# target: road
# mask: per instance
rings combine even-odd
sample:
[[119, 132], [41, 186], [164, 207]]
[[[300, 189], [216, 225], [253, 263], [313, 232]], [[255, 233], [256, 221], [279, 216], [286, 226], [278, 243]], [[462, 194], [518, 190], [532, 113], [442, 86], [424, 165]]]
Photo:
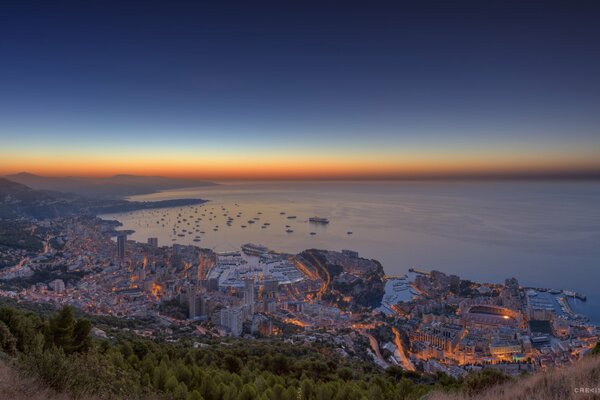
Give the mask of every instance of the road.
[[408, 371], [416, 371], [415, 367], [405, 354], [400, 334], [396, 327], [392, 327], [394, 335], [394, 344], [396, 345], [398, 352], [399, 360], [403, 368]]

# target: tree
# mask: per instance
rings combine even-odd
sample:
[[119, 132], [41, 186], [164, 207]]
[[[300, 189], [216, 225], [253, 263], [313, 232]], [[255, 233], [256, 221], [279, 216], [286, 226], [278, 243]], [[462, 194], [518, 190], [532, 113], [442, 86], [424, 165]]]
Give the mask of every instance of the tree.
[[92, 325], [90, 321], [86, 319], [78, 319], [75, 324], [73, 330], [72, 351], [77, 352], [87, 352], [91, 347], [92, 342], [90, 334]]
[[167, 379], [164, 385], [164, 391], [166, 392], [170, 392], [175, 393], [176, 389], [177, 389], [179, 384], [177, 380], [174, 375], [170, 375]]
[[193, 390], [187, 394], [186, 400], [204, 400], [204, 399], [200, 393], [196, 390]]
[[246, 384], [239, 393], [237, 399], [238, 400], [253, 400], [257, 399], [258, 395], [256, 390], [253, 384]]
[[188, 389], [185, 383], [181, 382], [177, 385], [177, 386], [173, 393], [173, 395], [174, 399], [179, 400], [185, 400], [187, 399]]
[[57, 347], [63, 349], [66, 353], [70, 353], [72, 349], [73, 343], [75, 324], [75, 320], [73, 316], [73, 310], [71, 306], [66, 306], [61, 309], [57, 315], [50, 319], [49, 334], [51, 342]]
[[503, 383], [511, 379], [509, 376], [499, 371], [492, 368], [484, 368], [482, 371], [468, 375], [464, 381], [466, 391], [470, 395], [475, 395], [490, 387]]
[[238, 374], [242, 368], [243, 364], [241, 360], [237, 357], [228, 354], [224, 357], [223, 362], [223, 368], [230, 372]]
[[17, 341], [6, 324], [0, 320], [0, 350], [1, 350], [10, 355], [15, 355], [17, 350]]

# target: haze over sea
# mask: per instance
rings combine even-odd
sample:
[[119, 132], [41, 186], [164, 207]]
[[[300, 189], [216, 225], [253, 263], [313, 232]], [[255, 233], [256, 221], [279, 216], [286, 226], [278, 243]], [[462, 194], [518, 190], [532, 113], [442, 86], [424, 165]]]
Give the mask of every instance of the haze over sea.
[[[183, 198], [200, 198], [210, 200], [194, 214], [196, 206], [106, 215], [102, 218], [119, 220], [125, 229], [135, 230], [130, 239], [144, 241], [149, 237], [159, 237], [159, 245], [192, 244], [220, 251], [238, 250], [241, 245], [248, 242], [264, 244], [273, 250], [294, 253], [309, 248], [357, 250], [362, 257], [379, 259], [388, 275], [405, 274], [411, 266], [426, 270], [435, 269], [471, 280], [498, 282], [513, 276], [526, 286], [576, 290], [588, 296], [587, 303], [574, 303], [574, 310], [588, 315], [595, 322], [600, 322], [600, 183], [591, 181], [567, 182], [516, 181], [472, 182], [408, 182], [386, 181], [334, 182], [227, 182], [217, 186], [167, 191], [130, 198], [143, 201]], [[205, 214], [197, 231], [179, 238], [182, 229], [190, 230], [201, 213]], [[331, 222], [327, 225], [309, 223], [308, 218], [313, 216], [326, 217]], [[188, 219], [173, 232], [179, 216]], [[234, 218], [230, 227], [225, 213]], [[192, 241], [197, 234], [201, 242]], [[254, 224], [247, 222], [258, 217]]]

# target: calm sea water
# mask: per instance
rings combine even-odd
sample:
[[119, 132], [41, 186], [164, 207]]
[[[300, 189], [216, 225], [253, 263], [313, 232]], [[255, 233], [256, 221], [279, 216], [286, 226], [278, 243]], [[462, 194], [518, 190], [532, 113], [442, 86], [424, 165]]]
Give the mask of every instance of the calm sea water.
[[[203, 198], [211, 201], [195, 211], [196, 206], [108, 215], [103, 217], [121, 221], [126, 229], [135, 230], [132, 239], [144, 241], [149, 237], [159, 237], [159, 245], [194, 244], [220, 251], [237, 250], [241, 244], [249, 242], [263, 244], [277, 251], [296, 252], [309, 248], [357, 250], [362, 256], [379, 260], [389, 275], [403, 274], [411, 267], [439, 270], [473, 280], [500, 282], [509, 277], [516, 277], [523, 285], [576, 290], [588, 295], [588, 302], [575, 305], [576, 310], [590, 316], [594, 322], [600, 322], [600, 182], [276, 182], [223, 183], [218, 186], [176, 190], [141, 196], [134, 196], [133, 200], [158, 200], [180, 198]], [[329, 225], [311, 224], [307, 219], [313, 215], [330, 219]], [[183, 229], [194, 232], [183, 237], [177, 236]], [[228, 215], [234, 219], [230, 227], [226, 223]], [[201, 242], [192, 242], [198, 234]], [[260, 218], [252, 224], [247, 222], [254, 218]]]

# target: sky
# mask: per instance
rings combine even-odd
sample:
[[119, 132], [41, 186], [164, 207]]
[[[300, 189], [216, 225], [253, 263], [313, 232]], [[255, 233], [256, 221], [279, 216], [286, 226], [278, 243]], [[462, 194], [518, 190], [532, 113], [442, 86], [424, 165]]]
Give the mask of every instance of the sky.
[[120, 173], [218, 179], [352, 178], [361, 179], [475, 176], [600, 177], [600, 3], [596, 1], [517, 1], [311, 2], [91, 1], [24, 1], [4, 5], [0, 11], [0, 175], [26, 171], [43, 175], [104, 176]]

